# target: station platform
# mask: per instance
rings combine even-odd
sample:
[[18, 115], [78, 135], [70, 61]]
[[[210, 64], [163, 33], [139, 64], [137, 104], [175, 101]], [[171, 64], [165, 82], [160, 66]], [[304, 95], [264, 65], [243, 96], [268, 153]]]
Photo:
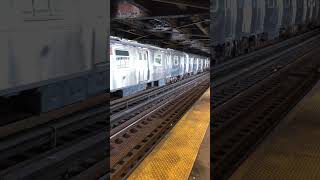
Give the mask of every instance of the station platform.
[[210, 89], [208, 89], [173, 128], [141, 163], [128, 178], [130, 180], [166, 180], [189, 179], [199, 179], [200, 176], [208, 176], [200, 179], [209, 179], [210, 173], [210, 133], [209, 129], [210, 117]]
[[278, 125], [272, 132], [242, 164], [229, 179], [232, 180], [320, 180], [320, 97], [320, 81], [313, 88]]

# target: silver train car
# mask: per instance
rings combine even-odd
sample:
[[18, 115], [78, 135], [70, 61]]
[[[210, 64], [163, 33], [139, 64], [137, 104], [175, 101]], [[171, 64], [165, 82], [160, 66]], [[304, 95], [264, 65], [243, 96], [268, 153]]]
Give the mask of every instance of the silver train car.
[[[250, 42], [254, 48], [262, 46], [264, 42], [271, 41], [278, 38], [283, 34], [295, 34], [301, 31], [304, 31], [311, 27], [318, 27], [320, 24], [320, 14], [319, 10], [320, 4], [320, 0], [212, 0], [211, 12], [213, 16], [212, 21], [212, 37], [214, 46], [224, 46], [223, 48], [226, 48], [225, 52], [219, 55], [231, 56], [231, 50], [229, 49], [235, 48], [241, 51], [241, 49], [248, 49]], [[216, 51], [221, 51], [222, 47], [218, 47]]]
[[67, 1], [55, 0], [25, 1], [2, 0], [0, 4], [0, 72], [0, 96], [8, 98], [12, 96], [16, 96], [25, 91], [36, 90], [40, 95], [41, 111], [47, 111], [85, 99], [88, 96], [107, 89], [107, 68], [106, 45], [105, 40], [108, 32], [107, 23], [108, 2], [101, 0], [94, 0], [90, 1], [82, 0], [65, 0]]
[[112, 92], [121, 91], [122, 96], [127, 96], [136, 92], [144, 90], [148, 86], [162, 86], [169, 82], [175, 81], [190, 75], [197, 74], [209, 69], [209, 58], [186, 53], [170, 49], [165, 49], [157, 47], [128, 40], [121, 39], [113, 36], [110, 40], [110, 91]]

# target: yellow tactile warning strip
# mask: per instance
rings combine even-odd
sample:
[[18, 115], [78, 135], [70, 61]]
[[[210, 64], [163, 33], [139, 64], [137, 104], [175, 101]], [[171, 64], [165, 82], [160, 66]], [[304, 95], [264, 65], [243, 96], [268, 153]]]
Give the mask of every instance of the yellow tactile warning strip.
[[190, 180], [210, 180], [210, 137], [210, 126], [209, 126], [206, 131], [205, 136], [200, 146], [200, 148], [196, 159], [194, 163], [193, 168], [190, 174], [189, 179]]
[[204, 94], [183, 117], [158, 145], [153, 150], [131, 174], [128, 179], [131, 180], [187, 180], [191, 171], [199, 150], [200, 146], [210, 122], [210, 88]]
[[320, 82], [313, 89], [288, 115], [279, 125], [275, 130], [241, 166], [233, 175], [229, 180], [320, 180], [320, 98]]

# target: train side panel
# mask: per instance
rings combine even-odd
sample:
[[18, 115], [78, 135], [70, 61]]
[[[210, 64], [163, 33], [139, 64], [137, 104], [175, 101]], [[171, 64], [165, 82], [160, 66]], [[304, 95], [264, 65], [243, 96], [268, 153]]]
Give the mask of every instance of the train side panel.
[[319, 14], [320, 2], [316, 0], [213, 0], [211, 12], [212, 14], [212, 44], [214, 47], [213, 54], [216, 62], [250, 52], [250, 51], [261, 48], [283, 37], [288, 37], [296, 34], [305, 32], [315, 27], [320, 25]]
[[[104, 23], [106, 15], [102, 14], [105, 10], [101, 8], [96, 9], [93, 14], [86, 13], [91, 8], [97, 8], [95, 2], [87, 3], [83, 1], [76, 3], [72, 1], [55, 1], [51, 0], [52, 4], [48, 6], [49, 1], [36, 1], [33, 5], [31, 1], [13, 1], [5, 0], [0, 3], [1, 11], [8, 15], [1, 18], [11, 16], [10, 21], [4, 20], [0, 25], [1, 30], [0, 35], [1, 58], [0, 65], [1, 69], [0, 82], [0, 91], [25, 85], [29, 85], [42, 82], [61, 77], [66, 77], [75, 74], [89, 71], [95, 68], [95, 64], [106, 63], [105, 45], [105, 41], [97, 40], [101, 38], [106, 39]], [[101, 18], [93, 18], [99, 15]], [[97, 20], [92, 22], [93, 19]]]
[[124, 40], [117, 38], [113, 38], [111, 41], [111, 57], [110, 88], [111, 92], [122, 91], [123, 97], [145, 89], [148, 86], [161, 86], [171, 81], [175, 81], [190, 74], [196, 74], [204, 71], [209, 64], [209, 60], [207, 63], [204, 57], [199, 56], [178, 51], [170, 49], [164, 49], [148, 45], [141, 44], [133, 41]]
[[[65, 1], [55, 0], [33, 1], [22, 1], [2, 0], [0, 4], [1, 15], [0, 19], [0, 92], [1, 98], [8, 100], [14, 96], [19, 99], [19, 105], [30, 108], [32, 112], [45, 112], [84, 100], [90, 97], [107, 91], [108, 87], [107, 77], [108, 57], [106, 57], [106, 43], [108, 28], [108, 21], [109, 3], [102, 0], [94, 0], [90, 1], [82, 0], [77, 1], [69, 0]], [[23, 93], [27, 93], [30, 104], [23, 100]]]

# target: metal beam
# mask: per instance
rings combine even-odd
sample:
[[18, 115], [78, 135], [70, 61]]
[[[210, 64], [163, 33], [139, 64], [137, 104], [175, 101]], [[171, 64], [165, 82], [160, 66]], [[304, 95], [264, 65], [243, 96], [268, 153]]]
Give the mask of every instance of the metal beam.
[[189, 14], [173, 15], [169, 15], [153, 16], [137, 17], [117, 17], [112, 20], [144, 20], [161, 19], [172, 19], [185, 18], [197, 16], [207, 15], [210, 13], [203, 13], [199, 14]]
[[[151, 41], [168, 41], [168, 39], [160, 38], [144, 38], [140, 40]], [[188, 40], [196, 40], [207, 41], [211, 40], [208, 38], [192, 38]]]
[[115, 30], [124, 32], [138, 36], [145, 36], [131, 31], [118, 28], [117, 29], [113, 29]]
[[203, 20], [199, 21], [188, 24], [177, 27], [175, 27], [175, 29], [179, 29], [190, 26], [195, 25], [199, 23], [210, 22], [210, 20]]
[[203, 37], [205, 38], [209, 36], [207, 35], [198, 34], [188, 33], [175, 32], [169, 31], [149, 31], [147, 32], [157, 33], [170, 34], [185, 35], [191, 37]]
[[[209, 36], [209, 33], [207, 29], [203, 27], [201, 23], [196, 23], [196, 25], [204, 35]], [[198, 21], [201, 19], [194, 17], [190, 18], [194, 21]]]
[[[157, 16], [157, 15], [162, 14], [167, 14], [164, 12], [160, 12], [155, 15], [138, 17], [114, 18], [112, 23], [123, 24], [121, 28], [113, 29], [117, 31], [122, 31], [130, 34], [134, 34], [136, 37], [131, 40], [136, 40], [141, 42], [151, 42], [151, 44], [159, 44], [174, 47], [174, 49], [178, 49], [179, 47], [188, 48], [192, 51], [198, 51], [203, 53], [207, 53], [199, 49], [194, 47], [188, 47], [191, 42], [186, 44], [171, 39], [165, 34], [176, 33], [184, 35], [188, 35], [186, 40], [198, 41], [196, 42], [201, 44], [205, 46], [209, 43], [209, 38], [207, 35], [199, 33], [195, 34], [190, 29], [190, 27], [194, 28], [199, 29], [197, 24], [204, 25], [204, 23], [211, 21], [206, 17], [202, 17], [199, 15], [208, 15], [208, 13], [201, 13], [203, 12], [192, 14], [181, 14]], [[161, 31], [152, 31], [152, 26], [149, 22], [139, 21], [135, 20], [148, 20], [150, 19], [160, 19], [160, 21], [168, 21], [172, 28], [174, 28], [179, 32], [172, 32], [171, 30]], [[190, 17], [190, 21], [187, 23], [177, 27], [176, 24], [179, 18], [183, 18], [185, 17]], [[133, 30], [128, 30], [127, 26], [131, 27], [128, 29], [135, 29]]]
[[182, 1], [178, 0], [180, 1], [174, 0], [176, 1], [170, 0], [150, 0], [153, 1], [164, 3], [178, 5], [191, 7], [201, 9], [210, 10], [209, 3], [207, 6], [203, 5], [190, 2]]

